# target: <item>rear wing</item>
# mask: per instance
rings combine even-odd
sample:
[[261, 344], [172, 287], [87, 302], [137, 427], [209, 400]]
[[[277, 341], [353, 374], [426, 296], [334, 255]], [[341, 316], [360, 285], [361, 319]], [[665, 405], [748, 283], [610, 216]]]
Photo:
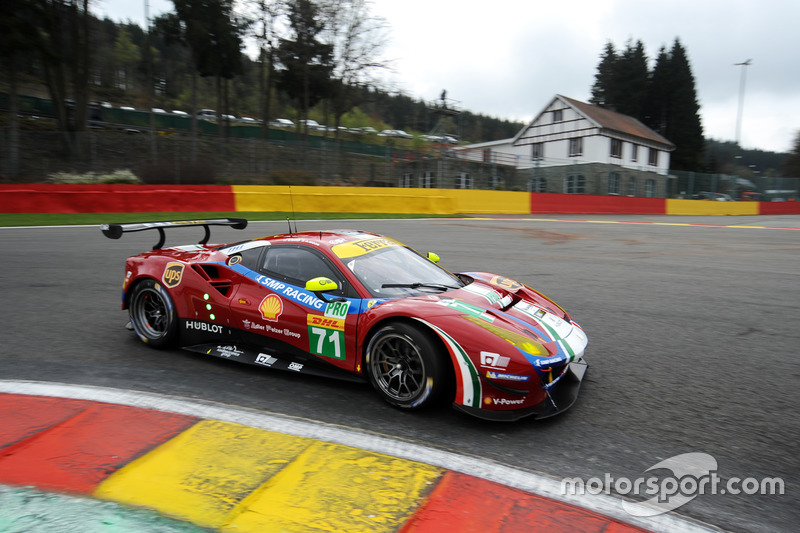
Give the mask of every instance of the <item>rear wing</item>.
[[210, 237], [210, 226], [229, 226], [235, 229], [243, 229], [247, 227], [248, 222], [246, 219], [234, 218], [223, 218], [219, 219], [197, 220], [169, 221], [146, 222], [136, 223], [126, 223], [102, 224], [100, 228], [103, 234], [107, 237], [113, 239], [119, 239], [125, 232], [133, 232], [149, 230], [157, 230], [159, 233], [159, 240], [155, 246], [153, 246], [153, 250], [159, 249], [165, 244], [165, 229], [178, 227], [201, 226], [205, 229], [205, 234], [203, 238], [198, 244], [206, 244]]

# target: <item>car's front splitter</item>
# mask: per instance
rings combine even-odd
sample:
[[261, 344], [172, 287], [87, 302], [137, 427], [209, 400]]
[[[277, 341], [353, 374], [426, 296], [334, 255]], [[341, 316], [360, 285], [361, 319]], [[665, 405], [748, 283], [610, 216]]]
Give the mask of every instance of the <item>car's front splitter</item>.
[[571, 407], [577, 399], [582, 381], [588, 368], [588, 364], [584, 358], [578, 361], [570, 363], [567, 371], [556, 387], [550, 390], [548, 398], [536, 405], [522, 409], [508, 410], [491, 410], [453, 403], [455, 409], [485, 420], [500, 421], [513, 421], [528, 417], [536, 419], [542, 419], [554, 416], [565, 411]]

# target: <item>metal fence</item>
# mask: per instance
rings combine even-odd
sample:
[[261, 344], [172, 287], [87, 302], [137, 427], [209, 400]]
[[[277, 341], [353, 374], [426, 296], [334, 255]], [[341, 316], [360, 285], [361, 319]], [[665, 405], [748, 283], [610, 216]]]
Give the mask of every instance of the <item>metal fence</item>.
[[756, 175], [745, 177], [721, 174], [713, 174], [679, 171], [671, 171], [670, 175], [675, 179], [675, 196], [682, 198], [705, 198], [714, 199], [714, 193], [728, 196], [733, 200], [790, 201], [800, 200], [800, 178], [788, 177], [772, 177]]
[[800, 199], [800, 178], [745, 176], [672, 171], [665, 175], [603, 163], [548, 165], [532, 169], [499, 163], [493, 159], [485, 161], [468, 160], [446, 145], [423, 145], [401, 148], [384, 138], [376, 144], [345, 137], [338, 139], [316, 135], [296, 138], [294, 132], [278, 131], [269, 141], [258, 138], [236, 138], [222, 139], [215, 135], [199, 135], [195, 138], [184, 132], [161, 130], [155, 136], [143, 129], [101, 129], [70, 135], [56, 132], [23, 130], [15, 140], [10, 129], [0, 130], [0, 182], [48, 182], [55, 173], [107, 175], [119, 170], [129, 170], [146, 183], [197, 184], [259, 184], [350, 185], [493, 189], [602, 195], [683, 198], [707, 197], [714, 193], [727, 195], [734, 200], [786, 201]]

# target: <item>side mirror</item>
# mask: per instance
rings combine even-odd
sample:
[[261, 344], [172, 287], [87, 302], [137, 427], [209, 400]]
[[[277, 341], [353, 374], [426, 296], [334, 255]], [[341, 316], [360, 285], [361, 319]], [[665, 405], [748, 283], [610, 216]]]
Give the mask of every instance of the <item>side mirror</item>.
[[307, 281], [305, 287], [305, 289], [313, 293], [321, 300], [327, 303], [339, 301], [346, 301], [346, 298], [333, 298], [329, 299], [325, 297], [324, 293], [330, 291], [336, 291], [339, 287], [337, 283], [329, 278], [325, 277], [318, 277]]
[[336, 290], [339, 288], [337, 283], [329, 278], [325, 277], [318, 277], [307, 281], [305, 287], [306, 290], [313, 292], [318, 293]]
[[437, 253], [432, 252], [428, 252], [426, 258], [427, 256], [427, 259], [434, 263], [438, 263], [440, 259], [440, 258]]

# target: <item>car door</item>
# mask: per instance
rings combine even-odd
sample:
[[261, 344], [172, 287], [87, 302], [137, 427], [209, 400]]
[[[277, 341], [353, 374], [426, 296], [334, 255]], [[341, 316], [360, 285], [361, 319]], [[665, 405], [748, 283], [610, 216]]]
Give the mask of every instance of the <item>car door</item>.
[[[311, 355], [319, 360], [349, 371], [355, 368], [355, 347], [360, 300], [350, 284], [327, 257], [318, 250], [302, 245], [273, 245], [265, 248], [248, 276], [249, 282], [241, 284], [232, 303], [233, 321], [246, 331], [266, 336], [265, 343], [296, 354], [295, 350]], [[317, 277], [329, 277], [339, 285], [339, 290], [324, 294], [327, 302], [304, 288], [307, 281]]]

